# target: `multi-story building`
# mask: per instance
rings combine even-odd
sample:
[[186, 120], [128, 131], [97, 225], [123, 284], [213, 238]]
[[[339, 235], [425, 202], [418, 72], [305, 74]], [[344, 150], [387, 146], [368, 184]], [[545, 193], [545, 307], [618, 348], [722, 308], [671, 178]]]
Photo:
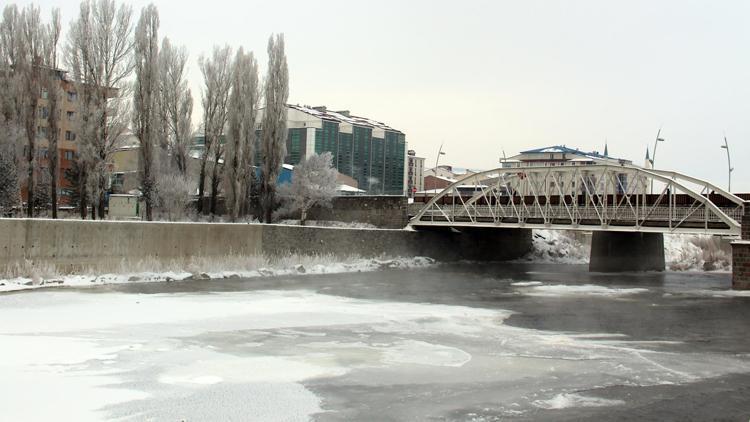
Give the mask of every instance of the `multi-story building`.
[[416, 152], [413, 150], [408, 150], [407, 190], [409, 197], [413, 197], [414, 193], [420, 191], [424, 190], [424, 166], [425, 158], [416, 156]]
[[338, 172], [356, 179], [359, 188], [370, 194], [404, 195], [406, 190], [406, 142], [404, 133], [381, 122], [367, 118], [353, 115], [348, 111], [329, 111], [325, 106], [313, 107], [294, 105], [289, 105], [287, 109], [287, 123], [288, 131], [286, 164], [296, 165], [302, 158], [329, 151], [333, 156], [333, 163]]
[[[511, 169], [529, 167], [549, 167], [595, 165], [633, 165], [632, 160], [610, 157], [606, 144], [603, 155], [597, 151], [589, 152], [558, 145], [524, 151], [512, 157], [502, 160], [502, 168]], [[574, 187], [581, 192], [587, 191], [592, 192], [596, 191], [597, 181], [595, 175], [589, 175], [586, 181], [586, 186], [575, 180], [562, 178], [559, 183], [563, 186]], [[632, 190], [629, 186], [631, 182], [628, 178], [626, 173], [620, 173], [616, 185], [617, 191], [621, 193]], [[645, 188], [633, 186], [633, 189], [642, 190]]]
[[[78, 149], [74, 126], [77, 110], [77, 95], [73, 83], [65, 78], [66, 72], [58, 69], [44, 69], [54, 74], [59, 81], [59, 113], [57, 117], [58, 134], [57, 139], [57, 151], [49, 151], [49, 144], [48, 122], [49, 116], [49, 92], [45, 89], [41, 89], [37, 113], [38, 118], [35, 145], [35, 151], [37, 164], [36, 169], [36, 185], [40, 187], [40, 183], [49, 184], [49, 164], [53, 154], [57, 154], [58, 159], [57, 178], [57, 192], [59, 205], [66, 205], [71, 202], [72, 186], [65, 176], [67, 171], [72, 168], [76, 160]], [[22, 198], [25, 202], [28, 197], [27, 186], [22, 187]], [[25, 160], [28, 153], [28, 143], [24, 142], [23, 160]]]

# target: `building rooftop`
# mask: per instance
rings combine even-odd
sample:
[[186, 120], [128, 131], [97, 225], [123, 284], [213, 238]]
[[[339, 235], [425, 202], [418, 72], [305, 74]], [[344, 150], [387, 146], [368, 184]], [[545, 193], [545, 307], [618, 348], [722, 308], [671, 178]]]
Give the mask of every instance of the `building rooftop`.
[[607, 154], [607, 148], [605, 145], [605, 152], [603, 155], [597, 151], [588, 152], [577, 149], [570, 148], [564, 145], [554, 145], [545, 147], [522, 151], [519, 153], [522, 154], [555, 153], [560, 153], [576, 155], [591, 159], [605, 159], [609, 160], [631, 162], [631, 160], [616, 158], [618, 157], [612, 157]]
[[317, 117], [322, 119], [355, 125], [369, 127], [378, 128], [389, 131], [401, 133], [402, 132], [389, 126], [382, 122], [365, 117], [352, 115], [347, 111], [333, 111], [329, 110], [324, 106], [318, 106], [314, 107], [289, 104], [288, 106], [294, 109]]

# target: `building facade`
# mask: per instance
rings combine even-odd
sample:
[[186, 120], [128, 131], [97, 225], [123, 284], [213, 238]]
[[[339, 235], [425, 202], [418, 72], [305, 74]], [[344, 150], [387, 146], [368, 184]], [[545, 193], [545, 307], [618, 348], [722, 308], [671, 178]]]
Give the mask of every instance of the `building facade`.
[[[54, 153], [58, 157], [57, 180], [57, 190], [58, 204], [62, 206], [70, 204], [73, 195], [71, 182], [66, 178], [66, 172], [71, 170], [77, 159], [78, 149], [75, 125], [78, 98], [73, 83], [66, 78], [66, 72], [58, 69], [47, 69], [53, 73], [59, 81], [58, 88], [58, 105], [59, 113], [56, 117], [58, 130], [57, 139], [57, 151], [51, 151], [49, 145], [49, 121], [50, 116], [49, 103], [50, 92], [45, 89], [41, 89], [37, 112], [38, 119], [35, 144], [36, 166], [35, 178], [38, 193], [42, 184], [49, 185], [49, 165]], [[28, 142], [24, 141], [22, 160], [26, 160], [28, 153]], [[27, 186], [23, 186], [21, 191], [23, 201], [27, 201], [28, 195]]]
[[[407, 163], [405, 134], [380, 122], [367, 118], [353, 115], [348, 111], [329, 111], [325, 106], [315, 107], [288, 105], [287, 110], [287, 126], [288, 130], [286, 164], [296, 165], [304, 158], [329, 151], [333, 156], [333, 163], [338, 172], [351, 177], [357, 181], [358, 188], [364, 190], [369, 194], [404, 195], [407, 189], [405, 172]], [[255, 151], [260, 152], [259, 146]]]
[[415, 192], [424, 191], [424, 166], [425, 158], [416, 156], [416, 152], [413, 150], [408, 150], [407, 190], [409, 197], [413, 197]]
[[[550, 167], [596, 165], [633, 165], [632, 160], [610, 157], [606, 144], [603, 155], [596, 151], [587, 152], [558, 145], [524, 151], [514, 156], [502, 161], [502, 167], [508, 169], [521, 169], [525, 167]], [[587, 192], [594, 193], [598, 190], [597, 186], [601, 181], [597, 180], [595, 175], [587, 175], [585, 184], [578, 180], [569, 180], [563, 177], [559, 181], [561, 189], [572, 188], [581, 193]], [[634, 181], [629, 180], [626, 173], [618, 174], [618, 179], [615, 184], [616, 189], [618, 193], [645, 193], [645, 186], [630, 186]]]

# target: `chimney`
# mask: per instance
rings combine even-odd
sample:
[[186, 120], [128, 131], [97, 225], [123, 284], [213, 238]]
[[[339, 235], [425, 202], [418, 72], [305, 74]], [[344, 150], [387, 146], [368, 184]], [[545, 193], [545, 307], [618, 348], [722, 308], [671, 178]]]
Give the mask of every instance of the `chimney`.
[[327, 111], [327, 107], [325, 106], [314, 106], [313, 109], [320, 112], [325, 112]]
[[339, 111], [336, 111], [336, 113], [343, 115], [347, 117], [350, 117], [350, 111], [348, 110], [343, 110]]

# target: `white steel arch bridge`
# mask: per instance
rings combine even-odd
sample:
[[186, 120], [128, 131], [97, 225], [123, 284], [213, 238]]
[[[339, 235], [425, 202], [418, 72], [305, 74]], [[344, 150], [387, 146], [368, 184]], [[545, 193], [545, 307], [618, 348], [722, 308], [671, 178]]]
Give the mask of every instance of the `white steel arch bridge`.
[[741, 220], [746, 204], [743, 199], [709, 182], [676, 172], [650, 169], [629, 165], [597, 164], [509, 168], [500, 168], [469, 175], [450, 185], [435, 196], [411, 219], [409, 225], [415, 228], [443, 227], [532, 228], [592, 231], [711, 234], [739, 237], [741, 230]]

